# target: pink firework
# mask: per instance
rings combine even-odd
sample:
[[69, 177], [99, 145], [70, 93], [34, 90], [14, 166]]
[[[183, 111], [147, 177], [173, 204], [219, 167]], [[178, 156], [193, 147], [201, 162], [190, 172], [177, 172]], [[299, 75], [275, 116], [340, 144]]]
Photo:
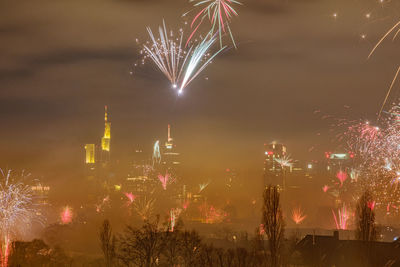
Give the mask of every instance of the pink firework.
[[160, 181], [164, 190], [168, 189], [167, 188], [167, 184], [170, 178], [170, 176], [167, 172], [165, 175], [166, 176], [164, 176], [160, 174], [159, 173], [158, 178]]
[[302, 223], [307, 216], [306, 216], [301, 208], [302, 207], [297, 207], [292, 210], [292, 219], [297, 225]]
[[72, 214], [72, 210], [69, 206], [65, 206], [67, 207], [64, 207], [62, 213], [61, 211], [61, 216], [60, 214], [62, 224], [68, 224], [72, 222], [73, 212]]
[[340, 170], [337, 174], [336, 177], [340, 182], [340, 187], [342, 187], [344, 182], [347, 180], [347, 176], [346, 172], [344, 172]]
[[131, 191], [130, 193], [124, 193], [125, 195], [128, 199], [128, 205], [132, 204], [137, 197], [138, 196], [134, 195]]
[[336, 214], [332, 209], [332, 212], [336, 227], [339, 230], [347, 230], [348, 225], [347, 224], [348, 220], [350, 217], [348, 213], [345, 205], [343, 205], [343, 207], [339, 209], [338, 210], [338, 216], [336, 216]]
[[329, 190], [329, 186], [328, 185], [324, 185], [322, 188], [323, 192], [325, 193]]

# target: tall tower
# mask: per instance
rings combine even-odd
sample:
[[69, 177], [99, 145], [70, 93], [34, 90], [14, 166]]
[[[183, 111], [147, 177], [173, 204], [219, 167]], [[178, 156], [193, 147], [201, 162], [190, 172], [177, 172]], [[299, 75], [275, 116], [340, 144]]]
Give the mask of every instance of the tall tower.
[[86, 144], [85, 146], [86, 154], [85, 163], [88, 164], [95, 164], [95, 145], [93, 144]]
[[168, 125], [168, 129], [167, 142], [165, 142], [165, 145], [163, 151], [162, 158], [162, 163], [164, 166], [165, 170], [169, 173], [173, 175], [176, 175], [177, 168], [180, 164], [179, 157], [180, 154], [176, 151], [174, 141], [173, 143], [173, 139], [171, 136], [171, 128], [169, 124]]
[[111, 128], [111, 122], [108, 121], [108, 108], [106, 104], [105, 109], [105, 124], [104, 135], [101, 140], [102, 158], [103, 162], [105, 160], [109, 160], [110, 156], [110, 144], [111, 134], [110, 136]]

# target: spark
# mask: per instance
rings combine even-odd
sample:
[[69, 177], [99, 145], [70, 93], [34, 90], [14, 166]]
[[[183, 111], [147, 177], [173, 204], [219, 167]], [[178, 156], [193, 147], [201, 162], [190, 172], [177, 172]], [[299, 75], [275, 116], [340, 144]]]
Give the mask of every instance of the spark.
[[292, 219], [297, 225], [302, 223], [307, 216], [306, 216], [301, 208], [302, 207], [297, 207], [292, 210]]
[[[191, 27], [194, 29], [187, 41], [188, 43], [192, 38], [204, 20], [204, 19], [208, 18], [212, 26], [209, 32], [212, 35], [218, 33], [219, 37], [220, 47], [223, 48], [222, 41], [222, 34], [228, 32], [232, 42], [236, 49], [236, 44], [234, 40], [232, 32], [229, 25], [233, 17], [238, 15], [232, 4], [242, 5], [243, 4], [235, 0], [190, 0], [190, 2], [196, 2], [194, 5], [195, 8], [201, 8], [200, 12], [195, 15], [191, 23]], [[182, 15], [186, 16], [190, 11]], [[193, 26], [196, 24], [197, 22], [197, 26]]]

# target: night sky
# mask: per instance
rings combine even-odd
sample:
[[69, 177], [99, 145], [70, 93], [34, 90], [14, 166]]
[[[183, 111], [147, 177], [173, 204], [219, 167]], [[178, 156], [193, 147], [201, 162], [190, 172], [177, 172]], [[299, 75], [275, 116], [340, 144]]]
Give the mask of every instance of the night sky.
[[[374, 120], [399, 62], [399, 42], [386, 41], [371, 59], [367, 60], [369, 52], [377, 41], [398, 19], [396, 2], [382, 6], [376, 1], [307, 1], [303, 0], [287, 1], [245, 0], [243, 6], [237, 8], [239, 15], [231, 25], [239, 49], [226, 50], [189, 86], [181, 97], [177, 97], [167, 80], [149, 62], [145, 67], [133, 68], [133, 64], [140, 60], [135, 39], [147, 40], [145, 27], [149, 25], [154, 29], [165, 19], [169, 28], [175, 29], [184, 24], [181, 15], [192, 7], [185, 0], [37, 0], [1, 1], [0, 4], [0, 160], [1, 166], [24, 167], [40, 170], [69, 168], [84, 161], [84, 143], [99, 143], [103, 132], [103, 105], [109, 105], [112, 127], [112, 158], [125, 160], [137, 144], [150, 151], [154, 140], [166, 138], [167, 123], [172, 123], [172, 132], [186, 168], [196, 171], [214, 171], [229, 168], [245, 169], [261, 172], [263, 165], [262, 160], [263, 144], [276, 140], [285, 143], [294, 158], [315, 158], [326, 149], [333, 149], [328, 132], [330, 124], [314, 114], [315, 110], [334, 115], [345, 113], [352, 117]], [[368, 20], [364, 15], [370, 12], [372, 17]], [[331, 15], [336, 11], [338, 15], [336, 19]], [[308, 152], [311, 146], [315, 148], [312, 153]], [[364, 40], [360, 34], [367, 34]]]

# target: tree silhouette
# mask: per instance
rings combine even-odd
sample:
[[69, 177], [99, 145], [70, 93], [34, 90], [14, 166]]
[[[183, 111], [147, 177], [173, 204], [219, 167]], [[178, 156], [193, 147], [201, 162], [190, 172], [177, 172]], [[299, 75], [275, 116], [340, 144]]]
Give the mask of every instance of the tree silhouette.
[[279, 263], [279, 253], [284, 235], [284, 230], [285, 224], [284, 222], [280, 205], [280, 194], [278, 190], [277, 186], [269, 185], [264, 191], [263, 198], [262, 221], [264, 230], [267, 236], [269, 244], [270, 255], [271, 261], [271, 267], [277, 267]]
[[113, 263], [116, 257], [116, 242], [115, 238], [112, 234], [112, 229], [110, 224], [108, 220], [106, 218], [100, 228], [99, 237], [101, 248], [104, 255], [105, 265], [106, 267], [110, 267], [113, 266]]

